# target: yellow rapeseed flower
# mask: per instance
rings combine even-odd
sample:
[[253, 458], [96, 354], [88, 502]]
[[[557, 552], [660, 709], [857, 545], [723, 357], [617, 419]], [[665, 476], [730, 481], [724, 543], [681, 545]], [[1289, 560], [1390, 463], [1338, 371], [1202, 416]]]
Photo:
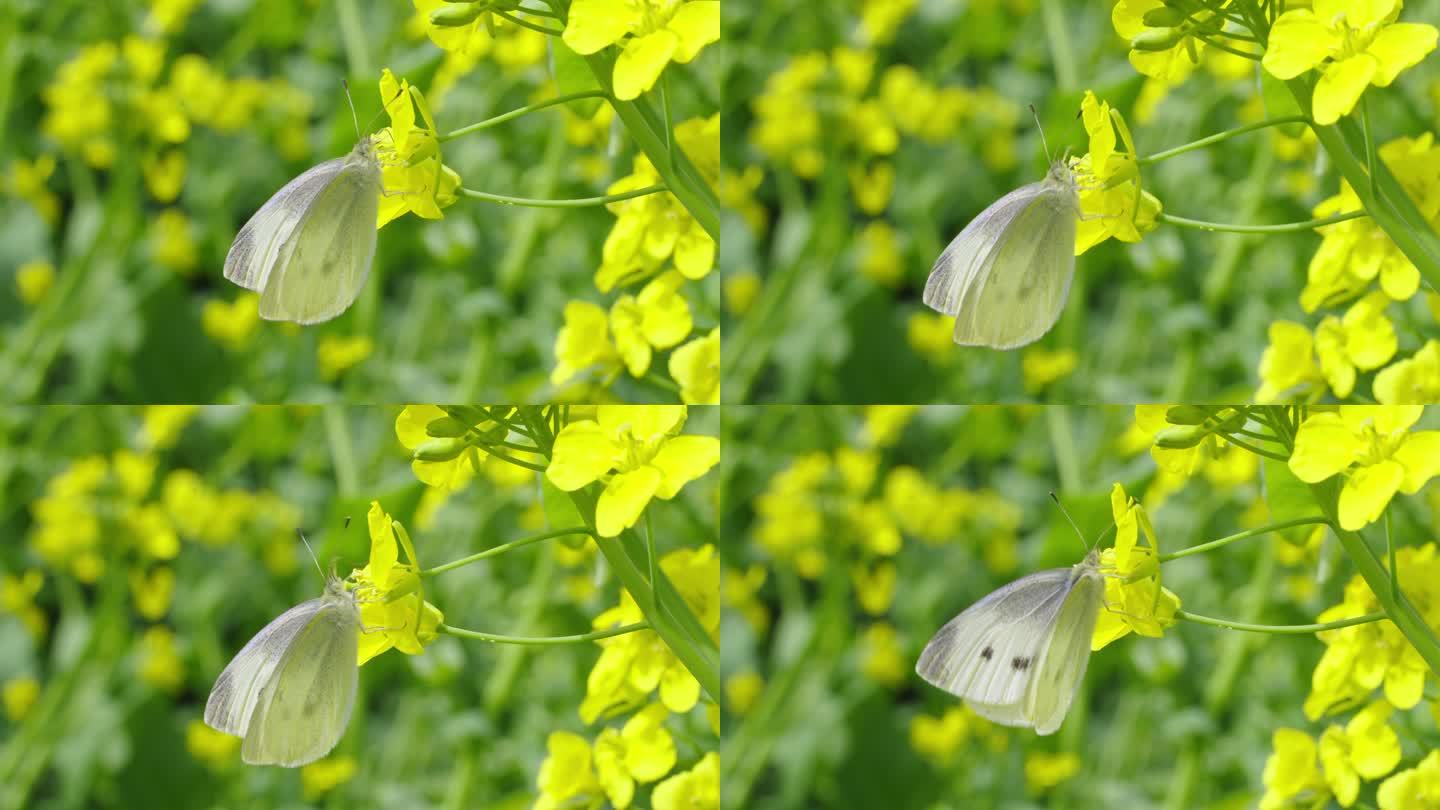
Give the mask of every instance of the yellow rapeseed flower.
[[54, 266], [49, 261], [35, 260], [21, 265], [16, 272], [15, 280], [17, 291], [22, 302], [31, 306], [39, 302], [53, 286], [56, 273]]
[[621, 49], [613, 71], [613, 91], [617, 99], [629, 100], [650, 89], [669, 62], [689, 63], [705, 46], [720, 39], [720, 2], [716, 0], [573, 0], [563, 35], [563, 42], [578, 54], [590, 55], [609, 45], [618, 45]]
[[717, 327], [702, 337], [696, 338], [678, 347], [670, 356], [668, 367], [671, 377], [680, 385], [682, 402], [686, 404], [713, 405], [720, 403], [720, 329]]
[[706, 754], [691, 770], [677, 773], [658, 784], [652, 794], [651, 802], [654, 810], [718, 810], [720, 806], [720, 763], [719, 754], [713, 751]]
[[[363, 628], [359, 636], [358, 663], [362, 664], [393, 647], [409, 655], [421, 654], [425, 645], [437, 638], [437, 627], [444, 620], [441, 611], [428, 601], [422, 601], [420, 580], [414, 560], [404, 563], [399, 562], [399, 545], [396, 532], [404, 529], [376, 502], [372, 502], [367, 518], [371, 542], [370, 558], [365, 568], [352, 571], [348, 580], [356, 593]], [[406, 542], [407, 557], [411, 550]]]
[[1339, 499], [1339, 518], [1342, 529], [1357, 530], [1378, 519], [1396, 492], [1414, 494], [1432, 477], [1440, 472], [1440, 431], [1408, 431], [1424, 412], [1420, 406], [1341, 406], [1339, 412], [1313, 413], [1302, 423], [1296, 436], [1294, 450], [1288, 463], [1291, 470], [1302, 482], [1317, 483], [1338, 474], [1344, 474], [1346, 479]]

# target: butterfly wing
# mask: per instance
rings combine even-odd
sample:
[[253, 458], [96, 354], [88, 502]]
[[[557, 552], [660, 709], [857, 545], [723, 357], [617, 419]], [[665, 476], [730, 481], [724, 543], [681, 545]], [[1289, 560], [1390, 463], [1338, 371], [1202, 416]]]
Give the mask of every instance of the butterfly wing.
[[918, 674], [930, 683], [970, 702], [976, 712], [1004, 725], [1031, 725], [1025, 716], [1027, 688], [1048, 643], [1071, 586], [1071, 568], [1038, 571], [993, 592], [961, 613], [939, 630], [923, 650], [916, 668]]
[[960, 302], [954, 333], [956, 343], [1003, 349], [1017, 348], [1036, 341], [1053, 327], [1067, 299], [1075, 267], [1074, 247], [1078, 199], [1070, 187], [1046, 181], [1023, 209], [1008, 224], [981, 261]]
[[271, 678], [264, 685], [242, 744], [242, 760], [250, 764], [274, 764], [290, 767], [305, 765], [330, 753], [343, 735], [353, 708], [358, 680], [358, 644], [359, 616], [352, 597], [342, 594], [322, 597], [323, 604], [303, 630], [293, 640]]
[[1032, 720], [1037, 734], [1048, 735], [1058, 728], [1066, 715], [1087, 669], [1095, 626], [1103, 598], [1103, 581], [1098, 572], [1082, 567], [1082, 571], [1072, 587], [1058, 616], [1051, 640], [1047, 645], [1029, 687], [1025, 702], [1025, 714]]
[[234, 658], [217, 679], [207, 701], [204, 718], [206, 723], [214, 729], [236, 736], [245, 736], [265, 684], [269, 682], [286, 652], [323, 606], [325, 600], [318, 598], [301, 603], [277, 617], [256, 634]]
[[974, 218], [950, 243], [933, 265], [923, 296], [923, 303], [943, 314], [953, 316], [959, 314], [968, 290], [981, 279], [1004, 235], [1019, 216], [1027, 210], [1044, 189], [1045, 181], [1039, 181], [1014, 190], [991, 205]]
[[382, 188], [379, 165], [372, 159], [358, 159], [353, 156], [310, 203], [300, 223], [286, 240], [260, 298], [259, 314], [264, 318], [307, 324], [330, 320], [345, 311], [355, 300], [368, 277], [376, 247], [378, 198]]
[[344, 167], [345, 158], [339, 158], [316, 165], [292, 180], [270, 198], [251, 218], [237, 234], [227, 255], [224, 270], [225, 277], [239, 286], [256, 291], [264, 290], [284, 245], [301, 222], [307, 210]]

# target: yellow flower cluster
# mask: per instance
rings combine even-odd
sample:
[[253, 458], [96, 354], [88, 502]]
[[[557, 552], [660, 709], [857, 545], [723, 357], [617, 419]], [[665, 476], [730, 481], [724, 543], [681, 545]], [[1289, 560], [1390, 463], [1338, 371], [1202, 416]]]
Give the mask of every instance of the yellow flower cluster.
[[[1304, 702], [1305, 715], [1313, 720], [1345, 710], [1371, 699], [1376, 689], [1382, 689], [1385, 701], [1399, 709], [1411, 709], [1422, 699], [1427, 669], [1424, 660], [1393, 623], [1388, 620], [1361, 624], [1317, 634], [1327, 647], [1313, 673], [1311, 691]], [[1418, 547], [1408, 546], [1397, 549], [1397, 565], [1400, 587], [1432, 627], [1440, 620], [1440, 560], [1434, 543]], [[1345, 587], [1343, 600], [1320, 614], [1319, 622], [1337, 621], [1379, 611], [1381, 607], [1373, 592], [1358, 574]]]
[[[1085, 128], [1089, 136], [1089, 149], [1086, 155], [1070, 160], [1079, 186], [1080, 205], [1083, 215], [1077, 226], [1075, 252], [1079, 255], [1109, 238], [1131, 243], [1140, 241], [1142, 234], [1154, 230], [1162, 207], [1159, 200], [1142, 189], [1135, 145], [1123, 117], [1106, 102], [1100, 101], [1093, 92], [1087, 91], [1082, 102], [1082, 114]], [[1117, 131], [1124, 150], [1117, 149]]]
[[[1266, 762], [1262, 778], [1266, 789], [1260, 803], [1261, 810], [1275, 810], [1302, 805], [1320, 806], [1332, 797], [1344, 808], [1355, 804], [1362, 780], [1373, 781], [1391, 773], [1400, 762], [1402, 754], [1400, 740], [1388, 721], [1393, 708], [1383, 701], [1377, 701], [1359, 712], [1343, 727], [1332, 725], [1325, 730], [1317, 742], [1303, 731], [1291, 728], [1279, 728], [1273, 734], [1273, 752]], [[1385, 795], [1386, 785], [1381, 785], [1381, 797]], [[1381, 807], [1388, 804], [1382, 797]]]
[[[377, 228], [408, 212], [427, 219], [443, 219], [442, 209], [451, 205], [458, 199], [457, 191], [461, 181], [458, 173], [443, 164], [436, 127], [423, 95], [406, 80], [398, 78], [386, 67], [379, 82], [380, 94], [391, 124], [374, 134], [377, 158], [381, 161], [383, 187], [379, 202]], [[416, 107], [425, 126], [416, 127]]]
[[[346, 582], [356, 595], [362, 626], [359, 638], [358, 661], [360, 665], [393, 648], [410, 655], [420, 655], [425, 645], [435, 640], [444, 617], [437, 607], [424, 599], [418, 567], [414, 558], [415, 552], [403, 527], [382, 509], [378, 502], [372, 502], [366, 518], [372, 546], [365, 568], [353, 570]], [[410, 561], [401, 563], [399, 553], [402, 544]]]
[[615, 63], [612, 84], [615, 98], [630, 101], [650, 89], [670, 62], [689, 63], [707, 45], [720, 40], [720, 0], [573, 0], [563, 35], [563, 42], [579, 55], [593, 54], [610, 45], [618, 45], [620, 51]]

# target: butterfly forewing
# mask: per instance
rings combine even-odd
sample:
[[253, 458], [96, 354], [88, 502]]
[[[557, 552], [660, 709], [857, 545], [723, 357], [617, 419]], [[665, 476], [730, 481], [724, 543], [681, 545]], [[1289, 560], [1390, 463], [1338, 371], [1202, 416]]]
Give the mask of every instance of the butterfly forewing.
[[327, 187], [344, 166], [346, 158], [338, 158], [317, 165], [296, 177], [270, 198], [251, 218], [237, 234], [226, 257], [224, 273], [227, 279], [245, 288], [257, 291], [264, 290], [283, 246], [300, 223], [303, 214]]
[[352, 304], [367, 279], [376, 246], [376, 225], [381, 182], [379, 166], [372, 160], [351, 158], [309, 207], [302, 220], [285, 241], [260, 300], [260, 313], [263, 318], [308, 324], [335, 318]]
[[946, 624], [927, 645], [917, 664], [917, 673], [937, 687], [977, 704], [999, 706], [1020, 704], [1068, 591], [1071, 569], [1049, 569], [1022, 578], [986, 596]]
[[946, 315], [957, 315], [960, 311], [969, 286], [976, 283], [984, 268], [988, 267], [990, 254], [999, 246], [999, 238], [1040, 193], [1045, 185], [1043, 181], [1026, 185], [1009, 193], [987, 208], [973, 220], [952, 240], [933, 265], [923, 296], [926, 305]]
[[1087, 669], [1092, 638], [1103, 596], [1103, 581], [1096, 570], [1083, 567], [1057, 617], [1051, 641], [1047, 646], [1029, 685], [1025, 702], [1027, 715], [1033, 722], [1037, 734], [1048, 735], [1058, 728], [1066, 715]]
[[233, 659], [217, 679], [207, 702], [204, 718], [206, 723], [214, 729], [237, 736], [244, 736], [249, 728], [252, 715], [265, 684], [271, 680], [282, 659], [283, 654], [322, 608], [325, 600], [317, 598], [299, 604], [279, 616], [257, 633]]
[[275, 672], [262, 689], [241, 748], [242, 759], [249, 764], [275, 764], [290, 767], [306, 764], [327, 755], [343, 735], [353, 708], [358, 678], [357, 656], [359, 617], [352, 597], [347, 594], [333, 594], [316, 601], [325, 602], [285, 652]]

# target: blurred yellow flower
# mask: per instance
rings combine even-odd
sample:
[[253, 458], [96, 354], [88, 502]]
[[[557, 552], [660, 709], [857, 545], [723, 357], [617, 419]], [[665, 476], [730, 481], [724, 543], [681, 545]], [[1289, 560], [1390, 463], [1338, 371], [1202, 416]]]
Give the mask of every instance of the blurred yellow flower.
[[691, 770], [677, 773], [658, 784], [652, 794], [651, 802], [654, 810], [717, 810], [720, 806], [720, 755], [713, 751], [705, 754]]
[[727, 308], [733, 315], [743, 316], [751, 309], [761, 290], [762, 283], [758, 274], [749, 270], [732, 273], [726, 273], [722, 283], [724, 300]]
[[0, 610], [17, 616], [25, 625], [34, 640], [38, 640], [45, 635], [48, 628], [48, 620], [45, 613], [37, 607], [34, 600], [44, 584], [44, 575], [39, 569], [29, 569], [22, 575], [0, 574]]
[[367, 335], [341, 336], [326, 334], [321, 337], [317, 345], [317, 361], [321, 377], [326, 380], [334, 380], [369, 357], [375, 349], [374, 341]]
[[1273, 751], [1266, 761], [1263, 773], [1263, 781], [1266, 789], [1260, 803], [1261, 810], [1278, 810], [1299, 805], [1310, 806], [1322, 806], [1329, 797], [1329, 790], [1319, 767], [1316, 744], [1313, 739], [1302, 731], [1290, 728], [1278, 728], [1273, 734]]
[[860, 27], [870, 42], [879, 45], [887, 44], [893, 41], [900, 24], [910, 15], [917, 4], [919, 0], [863, 0], [860, 15]]
[[856, 243], [859, 270], [864, 276], [886, 287], [897, 287], [904, 279], [904, 264], [897, 232], [888, 222], [874, 221], [865, 225], [857, 236]]
[[582, 737], [571, 732], [557, 731], [547, 737], [547, 757], [542, 763], [538, 774], [537, 785], [540, 794], [533, 810], [597, 810], [605, 802], [605, 796], [595, 772], [593, 755], [589, 743]]
[[165, 626], [155, 625], [145, 631], [138, 646], [139, 664], [139, 672], [142, 680], [167, 692], [175, 692], [182, 686], [184, 678], [183, 662], [178, 653], [174, 634]]
[[[646, 629], [596, 641], [603, 649], [587, 680], [586, 695], [579, 708], [580, 717], [586, 723], [638, 705], [657, 691], [663, 709], [680, 714], [693, 709], [700, 697], [700, 684], [656, 632]], [[718, 641], [720, 612], [719, 607], [720, 565], [714, 546], [707, 545], [697, 549], [682, 549], [663, 555], [660, 566], [707, 632]], [[622, 591], [619, 604], [596, 617], [592, 624], [597, 631], [639, 622], [646, 618], [629, 591]]]
[[610, 313], [610, 328], [618, 352], [632, 377], [643, 377], [649, 370], [653, 349], [666, 349], [677, 345], [689, 334], [693, 324], [689, 304], [679, 290], [686, 280], [680, 273], [672, 271], [660, 275], [648, 283], [637, 296], [622, 295], [613, 304]]
[[142, 415], [141, 441], [145, 447], [154, 450], [162, 450], [173, 446], [184, 428], [200, 410], [197, 405], [153, 405], [145, 408]]
[[184, 24], [195, 8], [201, 4], [202, 0], [151, 0], [149, 12], [146, 19], [146, 27], [152, 29], [161, 34], [168, 34], [175, 33], [182, 29]]
[[1376, 374], [1373, 384], [1374, 397], [1381, 405], [1416, 404], [1440, 402], [1440, 341], [1429, 339], [1422, 348], [1409, 358], [1400, 360], [1382, 369]]
[[629, 719], [620, 731], [610, 726], [601, 731], [594, 744], [593, 759], [599, 783], [612, 804], [618, 810], [628, 808], [633, 801], [636, 784], [654, 782], [668, 774], [674, 767], [677, 757], [674, 740], [663, 724], [668, 715], [667, 707], [656, 703], [647, 706]]
[[954, 319], [946, 315], [920, 310], [911, 314], [907, 320], [907, 343], [913, 351], [926, 357], [931, 363], [944, 364], [951, 362], [956, 355], [953, 341]]
[[141, 168], [147, 186], [153, 198], [162, 203], [170, 203], [176, 200], [182, 191], [186, 174], [187, 162], [184, 152], [172, 149], [156, 154], [148, 154], [141, 157]]
[[878, 216], [884, 213], [888, 207], [894, 190], [895, 172], [893, 165], [888, 161], [878, 161], [868, 169], [860, 164], [851, 164], [847, 170], [853, 197], [857, 207], [862, 213], [872, 216]]
[[1312, 413], [1300, 426], [1288, 464], [1291, 471], [1303, 482], [1317, 483], [1343, 473], [1346, 479], [1339, 500], [1339, 520], [1342, 528], [1353, 531], [1377, 520], [1396, 493], [1414, 494], [1440, 470], [1440, 431], [1408, 431], [1423, 413], [1423, 407], [1418, 406], [1341, 406], [1339, 412]]
[[1321, 76], [1314, 88], [1312, 116], [1317, 124], [1329, 125], [1351, 112], [1367, 85], [1389, 86], [1399, 73], [1414, 65], [1435, 49], [1440, 32], [1434, 26], [1421, 23], [1396, 23], [1402, 6], [1401, 0], [1314, 0], [1313, 9], [1299, 8], [1286, 11], [1272, 25], [1262, 64], [1271, 75], [1284, 80], [1292, 79], [1309, 70], [1319, 68]]
[[909, 740], [912, 749], [937, 768], [944, 768], [952, 765], [959, 750], [969, 736], [969, 712], [962, 706], [951, 706], [938, 716], [918, 714], [912, 718], [909, 728]]
[[308, 801], [315, 801], [340, 785], [351, 780], [358, 771], [357, 761], [351, 756], [345, 755], [327, 757], [303, 767], [300, 773], [303, 797]]
[[129, 573], [129, 580], [137, 613], [148, 620], [157, 621], [164, 617], [169, 610], [174, 591], [175, 581], [175, 574], [169, 567], [158, 567], [147, 575], [142, 569], [134, 568]]
[[189, 274], [198, 263], [198, 249], [191, 231], [190, 219], [179, 209], [169, 208], [160, 213], [155, 219], [150, 231], [150, 238], [154, 257], [157, 263], [182, 274]]
[[671, 377], [680, 385], [682, 402], [686, 404], [715, 405], [720, 404], [720, 328], [716, 327], [703, 337], [696, 338], [676, 348], [670, 357], [668, 367]]
[[1355, 715], [1345, 727], [1329, 726], [1320, 737], [1318, 751], [1325, 778], [1340, 805], [1345, 808], [1353, 805], [1358, 795], [1361, 779], [1372, 781], [1389, 774], [1401, 761], [1401, 747], [1399, 737], [1387, 722], [1393, 708], [1383, 700], [1375, 702]]
[[[370, 558], [365, 568], [352, 571], [349, 580], [356, 595], [363, 627], [359, 636], [358, 664], [362, 665], [393, 647], [409, 655], [418, 655], [424, 652], [424, 646], [438, 637], [437, 626], [444, 621], [442, 612], [428, 601], [422, 602], [422, 586], [414, 560], [400, 564], [397, 533], [404, 529], [387, 514], [377, 501], [372, 501], [367, 520], [371, 543]], [[412, 552], [406, 540], [407, 557]]]
[[864, 432], [867, 439], [875, 447], [888, 447], [896, 443], [904, 428], [919, 411], [919, 405], [872, 405], [865, 407], [863, 412]]
[[601, 405], [594, 420], [584, 419], [567, 423], [556, 438], [546, 477], [562, 491], [571, 492], [598, 481], [605, 483], [596, 507], [596, 529], [602, 537], [613, 537], [634, 524], [653, 496], [669, 501], [685, 484], [705, 474], [719, 461], [720, 445], [718, 437], [679, 434], [687, 415], [686, 406], [629, 406]]
[[573, 0], [563, 35], [564, 43], [577, 53], [584, 55], [594, 54], [608, 45], [618, 45], [621, 50], [614, 67], [613, 88], [616, 98], [629, 101], [651, 88], [669, 62], [688, 63], [708, 44], [718, 41], [720, 36], [720, 3], [716, 0]]
[[1314, 340], [1309, 329], [1302, 324], [1286, 320], [1278, 320], [1271, 323], [1268, 330], [1269, 344], [1262, 354], [1259, 369], [1261, 384], [1254, 397], [1257, 403], [1276, 403], [1309, 400], [1324, 394], [1326, 381], [1315, 356]]
[[[607, 209], [618, 217], [602, 247], [602, 263], [595, 273], [595, 283], [602, 292], [641, 281], [659, 272], [667, 259], [686, 279], [697, 280], [709, 274], [715, 265], [716, 245], [713, 239], [671, 192], [663, 191], [607, 204]], [[692, 162], [704, 180], [713, 187], [719, 180], [720, 117], [718, 113], [707, 118], [693, 118], [675, 126], [675, 143]], [[632, 163], [632, 173], [615, 181], [606, 190], [608, 196], [660, 185], [665, 181], [645, 154], [637, 154]]]
[[1024, 770], [1027, 789], [1031, 794], [1039, 794], [1047, 792], [1062, 783], [1071, 779], [1080, 771], [1081, 761], [1078, 755], [1073, 752], [1055, 752], [1033, 751], [1026, 754], [1024, 765]]
[[591, 370], [603, 380], [610, 380], [623, 366], [619, 354], [609, 334], [609, 317], [604, 309], [593, 303], [575, 300], [567, 303], [564, 312], [564, 324], [557, 333], [555, 345], [556, 366], [551, 373], [550, 380], [553, 385], [562, 385], [584, 371]]
[[760, 674], [753, 671], [744, 671], [731, 676], [725, 682], [726, 697], [729, 710], [743, 716], [752, 708], [764, 691], [765, 685], [764, 679]]
[[873, 616], [879, 616], [888, 611], [894, 599], [897, 577], [896, 568], [893, 562], [886, 560], [875, 563], [872, 567], [861, 564], [854, 565], [851, 570], [857, 600], [863, 611]]
[[1032, 393], [1038, 393], [1053, 383], [1070, 375], [1078, 365], [1078, 355], [1073, 349], [1065, 348], [1052, 350], [1042, 347], [1034, 347], [1025, 350], [1022, 356], [1022, 373], [1026, 390]]
[[0, 186], [7, 192], [29, 202], [46, 222], [53, 225], [58, 221], [60, 202], [58, 196], [48, 189], [46, 184], [56, 168], [56, 158], [52, 155], [46, 154], [38, 157], [34, 160], [16, 159], [11, 162]]
[[18, 295], [23, 303], [34, 307], [53, 287], [56, 271], [50, 262], [42, 260], [34, 260], [23, 264], [17, 269], [15, 279]]
[[1440, 805], [1440, 751], [1431, 750], [1416, 767], [1397, 772], [1382, 783], [1377, 793], [1378, 804], [1381, 810], [1426, 810]]
[[202, 311], [202, 327], [205, 334], [230, 351], [238, 352], [247, 347], [259, 324], [258, 306], [260, 297], [254, 292], [242, 292], [229, 302], [216, 298], [206, 299]]
[[34, 677], [23, 676], [6, 681], [3, 687], [3, 700], [6, 716], [11, 722], [17, 724], [25, 718], [38, 700], [40, 693], [40, 684]]
[[887, 688], [895, 688], [901, 685], [910, 674], [911, 666], [904, 656], [894, 627], [886, 622], [877, 622], [866, 628], [858, 644], [861, 656], [861, 671], [866, 677]]
[[748, 567], [742, 572], [733, 570], [727, 571], [723, 579], [723, 601], [737, 611], [755, 631], [759, 635], [766, 633], [770, 624], [770, 610], [757, 595], [767, 578], [767, 571], [764, 566], [756, 564]]
[[186, 748], [194, 758], [212, 769], [223, 769], [239, 761], [238, 756], [242, 738], [214, 730], [198, 718], [188, 724], [186, 730]]
[[1336, 397], [1343, 400], [1353, 393], [1357, 371], [1369, 371], [1380, 367], [1394, 357], [1398, 343], [1394, 326], [1384, 312], [1390, 300], [1383, 292], [1377, 291], [1366, 296], [1350, 307], [1343, 319], [1328, 315], [1316, 329], [1315, 348], [1326, 381]]

